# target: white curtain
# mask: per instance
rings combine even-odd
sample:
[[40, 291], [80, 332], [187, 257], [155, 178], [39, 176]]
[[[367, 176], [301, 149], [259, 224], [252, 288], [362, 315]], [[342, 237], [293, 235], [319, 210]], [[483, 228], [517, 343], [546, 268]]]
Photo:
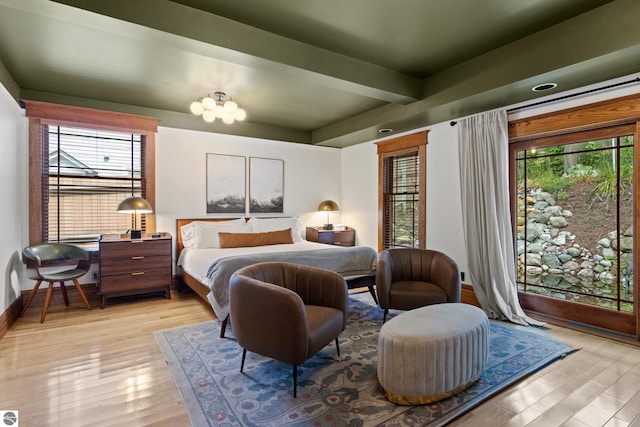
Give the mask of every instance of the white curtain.
[[508, 145], [508, 123], [506, 110], [487, 112], [458, 121], [459, 151], [463, 223], [470, 278], [476, 295], [483, 309], [490, 318], [508, 320], [517, 324], [542, 326], [542, 323], [528, 317], [520, 306], [517, 292], [515, 264], [509, 206]]

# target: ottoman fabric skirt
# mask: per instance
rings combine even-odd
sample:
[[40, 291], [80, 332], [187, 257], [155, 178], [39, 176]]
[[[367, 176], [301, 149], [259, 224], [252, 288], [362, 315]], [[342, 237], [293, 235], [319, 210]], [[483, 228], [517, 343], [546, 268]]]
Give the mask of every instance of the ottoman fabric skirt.
[[480, 308], [466, 304], [449, 303], [429, 306], [402, 313], [384, 324], [380, 331], [378, 342], [378, 377], [388, 399], [395, 403], [409, 405], [431, 403], [456, 394], [475, 382], [483, 372], [489, 353], [489, 321], [486, 315]]

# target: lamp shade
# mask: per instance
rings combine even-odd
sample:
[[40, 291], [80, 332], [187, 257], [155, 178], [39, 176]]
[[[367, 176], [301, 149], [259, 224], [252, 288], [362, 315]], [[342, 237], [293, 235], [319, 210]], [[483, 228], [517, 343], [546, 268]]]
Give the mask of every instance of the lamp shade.
[[339, 207], [337, 203], [331, 200], [323, 200], [318, 207], [318, 211], [335, 211], [339, 210]]
[[325, 224], [324, 225], [324, 229], [327, 230], [332, 230], [334, 226], [330, 223], [329, 218], [329, 212], [331, 211], [335, 211], [339, 210], [339, 207], [337, 203], [331, 200], [323, 200], [318, 207], [318, 211], [323, 211], [327, 212], [327, 220]]
[[128, 213], [132, 214], [143, 213], [150, 213], [154, 211], [148, 201], [141, 197], [137, 196], [132, 196], [126, 198], [120, 202], [118, 206], [116, 211], [119, 213]]
[[213, 110], [204, 110], [202, 114], [203, 120], [210, 123], [214, 121], [216, 117], [215, 118], [215, 114]]
[[201, 115], [204, 111], [204, 107], [202, 103], [198, 101], [195, 101], [190, 104], [190, 111], [195, 115]]
[[203, 105], [203, 108], [208, 108], [206, 109], [212, 110], [216, 105], [216, 101], [212, 98], [209, 96], [206, 97], [201, 100], [201, 104]]

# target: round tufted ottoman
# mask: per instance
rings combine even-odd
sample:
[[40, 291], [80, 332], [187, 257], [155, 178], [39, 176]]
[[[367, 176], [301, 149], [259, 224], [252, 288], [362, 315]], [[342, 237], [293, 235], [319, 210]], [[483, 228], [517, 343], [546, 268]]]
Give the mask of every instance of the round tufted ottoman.
[[489, 355], [489, 321], [485, 313], [475, 306], [459, 303], [445, 303], [423, 307], [405, 312], [384, 323], [379, 334], [377, 375], [388, 400], [396, 404], [411, 405], [423, 404], [438, 401], [461, 391], [477, 380], [483, 371]]

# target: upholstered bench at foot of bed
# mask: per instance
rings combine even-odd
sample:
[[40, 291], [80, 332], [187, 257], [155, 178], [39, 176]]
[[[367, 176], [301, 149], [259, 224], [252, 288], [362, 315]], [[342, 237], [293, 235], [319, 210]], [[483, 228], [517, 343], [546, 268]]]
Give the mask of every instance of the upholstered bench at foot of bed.
[[462, 391], [478, 379], [483, 371], [487, 361], [489, 352], [489, 320], [482, 310], [472, 305], [457, 303], [444, 303], [420, 308], [403, 313], [383, 324], [379, 334], [377, 375], [388, 400], [396, 404], [411, 405], [425, 404], [440, 400]]

